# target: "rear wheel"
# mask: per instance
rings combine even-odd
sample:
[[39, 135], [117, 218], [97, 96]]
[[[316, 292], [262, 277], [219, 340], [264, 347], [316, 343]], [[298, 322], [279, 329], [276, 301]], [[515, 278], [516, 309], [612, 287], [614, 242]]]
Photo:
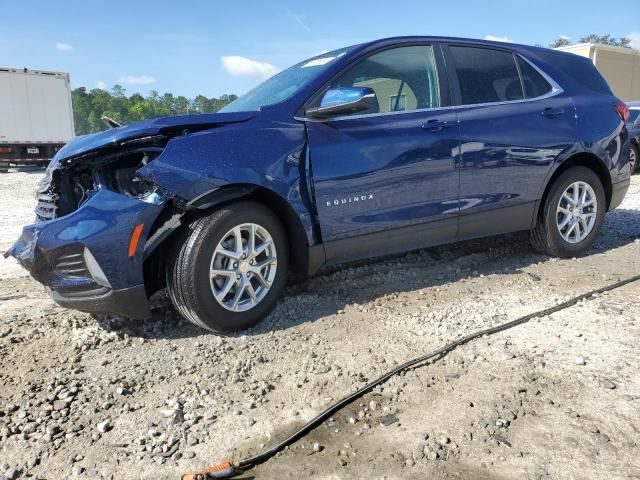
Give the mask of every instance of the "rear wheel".
[[252, 202], [243, 202], [225, 206], [211, 215], [194, 221], [177, 241], [167, 267], [167, 283], [170, 296], [177, 309], [184, 317], [200, 327], [221, 333], [245, 329], [259, 322], [275, 305], [285, 285], [288, 266], [288, 247], [285, 232], [279, 221], [269, 209], [260, 204]]
[[598, 176], [590, 169], [583, 167], [574, 167], [565, 171], [555, 180], [548, 193], [536, 226], [531, 233], [531, 242], [534, 247], [543, 253], [553, 256], [562, 257], [571, 257], [581, 255], [592, 245], [598, 235], [603, 223], [606, 206], [604, 189]]
[[630, 167], [631, 174], [636, 173], [634, 172], [638, 171], [639, 163], [638, 165], [640, 155], [639, 154], [640, 152], [638, 146], [634, 144], [631, 145], [630, 158]]

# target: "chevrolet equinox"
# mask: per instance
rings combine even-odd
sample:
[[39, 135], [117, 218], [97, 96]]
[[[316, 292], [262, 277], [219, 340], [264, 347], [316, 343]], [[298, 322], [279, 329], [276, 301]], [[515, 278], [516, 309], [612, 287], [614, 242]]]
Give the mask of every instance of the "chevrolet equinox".
[[588, 59], [543, 48], [485, 41], [434, 37], [404, 37], [375, 41], [318, 55], [284, 70], [216, 113], [153, 119], [74, 139], [56, 154], [37, 188], [36, 218], [7, 253], [17, 259], [60, 305], [88, 312], [108, 312], [139, 319], [149, 315], [149, 296], [165, 286], [179, 314], [197, 325], [221, 333], [247, 328], [261, 320], [278, 301], [290, 273], [311, 275], [322, 266], [414, 250], [433, 245], [518, 231], [529, 231], [532, 245], [544, 254], [570, 258], [586, 251], [600, 232], [605, 213], [619, 206], [630, 184], [629, 143], [625, 122], [629, 112]]

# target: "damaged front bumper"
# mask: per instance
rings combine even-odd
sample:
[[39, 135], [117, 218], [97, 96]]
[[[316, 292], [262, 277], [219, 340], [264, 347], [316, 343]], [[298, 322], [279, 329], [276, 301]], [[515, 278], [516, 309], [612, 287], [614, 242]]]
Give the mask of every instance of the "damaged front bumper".
[[[112, 313], [131, 318], [146, 318], [150, 313], [143, 275], [144, 245], [154, 222], [162, 210], [162, 206], [101, 188], [76, 210], [60, 218], [25, 226], [21, 236], [5, 255], [14, 257], [38, 281], [46, 286], [51, 297], [61, 306], [88, 312]], [[132, 244], [135, 235], [135, 249]]]

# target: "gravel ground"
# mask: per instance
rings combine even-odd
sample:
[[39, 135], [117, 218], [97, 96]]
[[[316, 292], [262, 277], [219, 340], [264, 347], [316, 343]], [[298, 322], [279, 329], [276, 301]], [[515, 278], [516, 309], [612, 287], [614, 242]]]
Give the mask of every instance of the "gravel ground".
[[[58, 307], [11, 259], [0, 262], [0, 479], [33, 478], [177, 479], [183, 472], [229, 458], [240, 458], [278, 440], [337, 399], [396, 365], [468, 333], [540, 309], [640, 272], [640, 176], [636, 176], [623, 206], [607, 215], [602, 236], [585, 258], [556, 260], [535, 253], [521, 234], [430, 249], [398, 258], [343, 270], [293, 286], [266, 321], [255, 328], [227, 338], [208, 334], [179, 319], [162, 293], [153, 298], [153, 319], [137, 324], [110, 317], [97, 318]], [[640, 375], [638, 352], [640, 341], [640, 285], [634, 283], [566, 310], [457, 349], [439, 361], [395, 377], [244, 478], [268, 479], [299, 478], [343, 479], [374, 478], [572, 479], [577, 478], [640, 479]], [[14, 172], [0, 176], [0, 249], [7, 248], [32, 216], [32, 189], [40, 174]]]

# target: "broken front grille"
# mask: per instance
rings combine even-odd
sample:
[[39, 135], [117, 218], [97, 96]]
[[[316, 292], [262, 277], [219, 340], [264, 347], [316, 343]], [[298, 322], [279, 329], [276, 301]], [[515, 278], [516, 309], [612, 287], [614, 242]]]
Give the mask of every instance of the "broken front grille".
[[44, 221], [51, 220], [56, 218], [58, 195], [52, 192], [39, 192], [37, 195], [37, 202], [35, 211], [36, 217], [38, 221]]

